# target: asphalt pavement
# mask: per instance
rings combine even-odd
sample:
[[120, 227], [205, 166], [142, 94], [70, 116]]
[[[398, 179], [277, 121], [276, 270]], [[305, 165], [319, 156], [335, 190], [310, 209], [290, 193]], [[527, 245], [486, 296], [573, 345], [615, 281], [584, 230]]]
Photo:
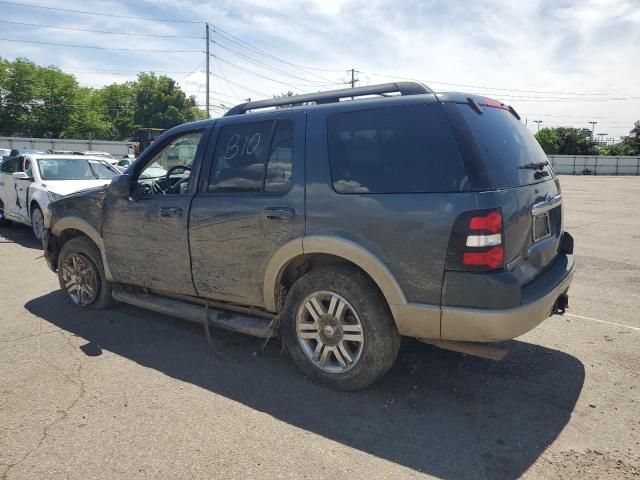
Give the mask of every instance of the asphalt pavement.
[[640, 177], [562, 177], [566, 229], [574, 234], [577, 270], [570, 293], [569, 314], [550, 318], [532, 332], [503, 345], [510, 352], [504, 360], [496, 362], [442, 350], [407, 339], [396, 364], [382, 382], [363, 392], [342, 394], [311, 383], [296, 370], [275, 339], [269, 342], [213, 329], [213, 340], [220, 356], [212, 352], [200, 326], [126, 305], [99, 312], [80, 309], [67, 302], [59, 291], [56, 276], [46, 268], [41, 250], [26, 226], [0, 227], [0, 479], [214, 478], [219, 479], [280, 478], [441, 478], [454, 479], [577, 478], [640, 478]]

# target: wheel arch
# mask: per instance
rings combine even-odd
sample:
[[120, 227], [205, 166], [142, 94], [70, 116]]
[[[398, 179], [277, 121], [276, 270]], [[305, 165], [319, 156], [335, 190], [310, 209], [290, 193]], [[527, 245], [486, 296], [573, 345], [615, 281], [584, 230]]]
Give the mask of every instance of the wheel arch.
[[104, 243], [102, 238], [96, 228], [83, 219], [78, 217], [65, 217], [56, 221], [51, 227], [51, 234], [61, 240], [63, 240], [58, 242], [58, 252], [66, 241], [81, 235], [86, 237], [94, 243], [100, 252], [107, 280], [112, 281], [112, 276], [107, 263], [105, 252]]
[[30, 219], [34, 209], [34, 207], [35, 207], [39, 208], [43, 213], [44, 216], [44, 212], [45, 213], [42, 206], [40, 204], [37, 199], [33, 198], [31, 198], [29, 202], [28, 209], [29, 217]]
[[390, 308], [407, 304], [406, 298], [396, 279], [383, 262], [371, 252], [363, 247], [349, 240], [343, 238], [330, 236], [308, 236], [303, 239], [293, 240], [281, 247], [272, 257], [266, 269], [264, 284], [264, 304], [266, 309], [274, 312], [279, 310], [282, 294], [283, 279], [287, 280], [292, 271], [300, 270], [299, 276], [306, 272], [305, 265], [313, 264], [348, 263], [353, 265], [368, 275], [377, 286]]

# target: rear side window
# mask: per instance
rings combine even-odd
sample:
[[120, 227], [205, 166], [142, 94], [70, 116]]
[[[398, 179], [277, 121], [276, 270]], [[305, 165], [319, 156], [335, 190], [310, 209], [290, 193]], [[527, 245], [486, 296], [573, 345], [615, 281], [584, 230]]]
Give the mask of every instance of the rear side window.
[[497, 188], [515, 187], [535, 183], [553, 178], [553, 173], [550, 166], [544, 167], [545, 176], [534, 169], [518, 168], [528, 164], [547, 161], [547, 156], [533, 136], [523, 124], [510, 111], [500, 108], [482, 107], [483, 113], [479, 114], [467, 104], [446, 103], [445, 107], [457, 136], [464, 136], [464, 131], [469, 131], [475, 145], [465, 153], [465, 161], [468, 156], [478, 157], [468, 159], [469, 162], [481, 162], [484, 171], [486, 170], [492, 184]]
[[462, 159], [443, 111], [439, 104], [422, 104], [334, 114], [328, 119], [328, 136], [329, 156], [334, 189], [339, 193], [408, 193], [453, 192], [465, 190], [468, 182]]
[[208, 191], [213, 192], [253, 192], [284, 193], [290, 188], [292, 176], [294, 143], [293, 138], [293, 122], [287, 119], [227, 125], [223, 127], [215, 149], [213, 166]]

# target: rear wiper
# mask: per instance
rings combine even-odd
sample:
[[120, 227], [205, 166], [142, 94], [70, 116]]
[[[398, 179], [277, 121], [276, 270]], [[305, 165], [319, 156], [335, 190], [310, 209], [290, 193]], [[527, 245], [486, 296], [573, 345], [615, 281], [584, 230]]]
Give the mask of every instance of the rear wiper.
[[545, 166], [549, 165], [549, 162], [545, 160], [545, 161], [529, 163], [518, 167], [519, 169], [523, 169], [542, 170]]

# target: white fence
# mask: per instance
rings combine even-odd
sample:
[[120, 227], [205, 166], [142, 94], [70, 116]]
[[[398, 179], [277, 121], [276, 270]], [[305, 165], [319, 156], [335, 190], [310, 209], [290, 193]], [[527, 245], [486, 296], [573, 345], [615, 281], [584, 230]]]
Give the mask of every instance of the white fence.
[[126, 154], [134, 153], [134, 146], [137, 142], [121, 142], [97, 140], [56, 139], [31, 138], [12, 137], [0, 137], [0, 148], [29, 148], [43, 150], [51, 149], [61, 151], [101, 151], [111, 153], [116, 159]]
[[555, 155], [549, 155], [548, 157], [556, 174], [583, 175], [587, 174], [594, 175], [640, 175], [640, 156], [587, 156]]

